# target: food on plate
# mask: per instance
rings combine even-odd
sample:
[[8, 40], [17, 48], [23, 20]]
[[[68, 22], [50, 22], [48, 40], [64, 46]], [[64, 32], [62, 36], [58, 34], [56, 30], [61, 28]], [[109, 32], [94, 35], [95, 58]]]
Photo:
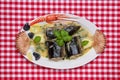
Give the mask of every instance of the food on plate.
[[39, 60], [40, 58], [40, 54], [36, 52], [33, 52], [33, 56], [35, 57], [35, 60]]
[[59, 61], [57, 60], [62, 60], [64, 57], [65, 52], [64, 51], [64, 47], [58, 46], [56, 42], [48, 41], [47, 40], [46, 44], [48, 48], [48, 56], [50, 60]]
[[75, 37], [73, 37], [71, 41], [67, 42], [65, 45], [65, 49], [67, 57], [72, 59], [77, 57], [78, 56], [82, 55], [82, 49], [80, 41], [79, 36]]
[[33, 32], [29, 32], [28, 35], [31, 40], [34, 36], [34, 33]]
[[78, 30], [80, 30], [78, 29], [82, 26], [78, 25], [80, 26], [69, 26], [64, 28], [64, 30], [68, 32], [70, 36], [71, 35], [73, 34]]
[[[97, 30], [95, 34], [96, 35], [92, 35], [87, 29], [82, 26], [81, 25], [79, 22], [71, 20], [64, 20], [64, 18], [70, 18], [70, 17], [60, 14], [52, 14], [54, 15], [49, 15], [41, 17], [38, 18], [34, 20], [29, 23], [26, 23], [23, 27], [22, 31], [18, 34], [16, 41], [16, 46], [19, 51], [30, 60], [39, 61], [41, 57], [43, 58], [47, 58], [50, 60], [56, 61], [65, 60], [72, 60], [77, 58], [85, 54], [86, 54], [93, 46], [97, 53], [98, 53], [102, 52], [104, 48], [105, 44], [105, 40], [104, 36], [101, 32]], [[44, 24], [38, 23], [40, 22], [45, 22]]]
[[27, 31], [31, 28], [30, 27], [29, 23], [26, 23], [23, 28], [26, 32]]
[[[18, 36], [16, 43], [17, 41], [17, 46], [23, 45], [24, 44], [26, 46], [19, 47], [18, 50], [24, 54], [25, 56], [31, 45], [34, 48], [33, 53], [32, 53], [36, 61], [40, 59], [40, 56], [45, 58], [47, 57], [51, 60], [57, 61], [65, 59], [74, 59], [84, 54], [83, 51], [87, 48], [88, 48], [92, 47], [93, 43], [92, 35], [78, 23], [73, 21], [64, 21], [64, 23], [62, 22], [57, 22], [53, 23], [52, 28], [50, 23], [45, 24], [47, 25], [43, 25], [36, 23], [36, 24], [29, 27], [28, 28], [29, 24], [27, 23], [25, 24], [23, 28], [24, 32], [19, 33], [19, 38]], [[86, 33], [86, 36], [82, 37], [79, 35], [83, 33]], [[24, 40], [24, 36], [26, 39], [28, 40]], [[20, 34], [22, 33], [23, 35]]]

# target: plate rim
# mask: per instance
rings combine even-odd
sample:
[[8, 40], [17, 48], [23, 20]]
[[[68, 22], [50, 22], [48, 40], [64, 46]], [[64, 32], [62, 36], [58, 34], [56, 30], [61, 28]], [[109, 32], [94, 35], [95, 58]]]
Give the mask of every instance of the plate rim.
[[[78, 61], [81, 57], [85, 56], [86, 58], [86, 55], [89, 55], [87, 54], [92, 55], [94, 56], [90, 57], [90, 59], [86, 61], [83, 65], [77, 65], [79, 64], [69, 67], [71, 66], [67, 66], [67, 67], [63, 65], [63, 67], [55, 66], [50, 65], [52, 64], [48, 65], [50, 64], [41, 63], [41, 61], [46, 60], [41, 57], [40, 60], [36, 61], [34, 60], [32, 61], [27, 58], [26, 55], [23, 55], [27, 60], [31, 62], [40, 66], [51, 68], [56, 69], [70, 69], [82, 66], [94, 60], [99, 54], [96, 53], [94, 48], [92, 47], [89, 51], [82, 56], [77, 58], [77, 59], [74, 59], [77, 60], [78, 59]], [[93, 36], [95, 32], [98, 28], [97, 27], [95, 24], [84, 18], [79, 16], [70, 14], [66, 14], [66, 15], [70, 15], [73, 16], [78, 17], [78, 20], [82, 20], [86, 22], [87, 22], [93, 26], [91, 27], [95, 29], [94, 32], [93, 34], [92, 32]], [[58, 62], [60, 61], [56, 62], [58, 64], [61, 62]], [[92, 51], [91, 53], [89, 52]], [[95, 54], [90, 54], [93, 53]], [[45, 16], [45, 15], [44, 14], [44, 16]], [[20, 30], [20, 32], [21, 32], [21, 31]], [[49, 61], [49, 60], [48, 59], [48, 61]], [[63, 59], [63, 61], [64, 61], [64, 60]], [[56, 65], [56, 64], [55, 63], [55, 65]]]

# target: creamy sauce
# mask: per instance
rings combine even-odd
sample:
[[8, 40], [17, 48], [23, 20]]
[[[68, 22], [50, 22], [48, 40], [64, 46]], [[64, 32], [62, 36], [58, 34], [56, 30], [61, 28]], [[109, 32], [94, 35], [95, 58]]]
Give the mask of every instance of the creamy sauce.
[[[57, 23], [49, 24], [48, 23], [43, 26], [43, 25], [38, 24], [38, 23], [32, 26], [31, 25], [30, 31], [36, 34], [34, 35], [37, 36], [41, 36], [41, 40], [39, 46], [37, 43], [37, 45], [32, 41], [31, 40], [31, 45], [34, 46], [34, 47], [36, 51], [36, 52], [40, 53], [41, 57], [46, 57], [44, 58], [48, 57], [48, 50], [45, 45], [46, 37], [45, 33], [45, 29], [48, 27], [54, 27], [55, 25], [61, 27], [63, 27], [63, 25], [73, 25], [77, 26], [75, 25], [81, 25], [76, 22], [68, 21], [64, 21], [63, 23], [62, 21], [59, 25], [58, 23], [56, 24]], [[80, 37], [80, 40], [86, 40], [84, 39], [89, 40], [89, 45], [88, 43], [86, 47], [83, 47], [82, 53], [84, 54], [88, 52], [91, 48], [93, 43], [92, 34], [86, 29], [82, 27], [73, 35], [80, 35], [81, 39]], [[31, 56], [28, 57], [31, 59]], [[62, 26], [61, 23], [63, 24]]]
[[82, 42], [84, 40], [86, 40], [90, 42], [85, 46], [84, 46], [82, 51], [83, 55], [89, 51], [92, 47], [93, 43], [93, 37], [91, 33], [86, 29], [83, 27], [81, 27], [78, 31], [77, 35], [78, 34], [79, 34], [81, 38]]

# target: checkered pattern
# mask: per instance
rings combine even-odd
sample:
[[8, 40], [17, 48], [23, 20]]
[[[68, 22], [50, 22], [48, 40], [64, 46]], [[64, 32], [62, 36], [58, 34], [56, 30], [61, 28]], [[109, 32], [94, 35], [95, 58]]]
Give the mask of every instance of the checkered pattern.
[[[4, 79], [8, 80], [11, 79], [19, 80], [21, 79], [26, 80], [30, 79], [31, 80], [35, 79], [36, 80], [44, 80], [42, 79], [51, 80], [67, 80], [72, 80], [70, 79], [77, 80], [103, 80], [101, 79], [110, 80], [120, 80], [120, 0], [87, 0], [80, 1], [78, 0], [55, 0], [57, 1], [51, 0], [46, 0], [40, 1], [34, 0], [34, 2], [31, 0], [27, 1], [19, 0], [0, 0], [0, 80], [4, 80]], [[41, 16], [50, 13], [68, 13], [73, 14], [84, 17], [96, 24], [96, 25], [100, 27], [97, 27], [102, 30], [106, 36], [107, 40], [107, 45], [105, 51], [101, 55], [91, 62], [81, 67], [75, 68], [76, 69], [59, 70], [51, 69], [39, 66], [32, 63], [27, 60], [16, 50], [15, 45], [15, 38], [18, 32], [22, 27], [25, 23], [39, 16]]]

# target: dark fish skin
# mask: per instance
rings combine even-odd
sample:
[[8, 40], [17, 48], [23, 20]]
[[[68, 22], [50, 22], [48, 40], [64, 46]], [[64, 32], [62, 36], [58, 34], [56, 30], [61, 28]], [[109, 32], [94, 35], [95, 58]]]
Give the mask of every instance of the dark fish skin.
[[[53, 40], [56, 38], [53, 33], [54, 30], [60, 30], [60, 29], [52, 27], [50, 27], [46, 29], [46, 35], [48, 40], [45, 42], [47, 43], [45, 43], [48, 49], [48, 53], [49, 59], [57, 61], [62, 59], [66, 57], [67, 55], [67, 57], [71, 57], [75, 55], [81, 54], [81, 48], [80, 43], [78, 37], [73, 37], [71, 41], [70, 42], [66, 42], [64, 46], [61, 47], [57, 45], [57, 43]], [[72, 34], [76, 33], [76, 31], [80, 29], [81, 26], [69, 26], [62, 28], [70, 34], [68, 35], [74, 35]]]
[[65, 56], [63, 54], [65, 53], [63, 52], [63, 50], [64, 52], [63, 47], [58, 46], [56, 42], [46, 41], [46, 45], [48, 48], [49, 59], [55, 58], [58, 59], [56, 58], [61, 58], [61, 59]]
[[53, 33], [54, 29], [55, 28], [47, 28], [46, 31], [46, 35], [48, 39], [54, 39], [55, 37]]
[[[56, 38], [54, 34], [53, 33], [54, 30], [59, 30], [59, 28], [51, 27], [50, 27], [46, 29], [46, 35], [48, 39], [52, 39]], [[64, 30], [68, 32], [70, 34], [68, 35], [72, 35], [78, 30], [80, 30], [78, 29], [82, 26], [67, 26], [69, 27], [64, 27]]]
[[69, 35], [73, 35], [77, 30], [80, 30], [78, 29], [82, 26], [70, 26], [66, 27], [63, 29], [69, 33]]
[[65, 49], [67, 57], [70, 57], [76, 55], [81, 54], [81, 47], [79, 42], [78, 37], [75, 37], [72, 39], [73, 40], [67, 43], [65, 43]]

